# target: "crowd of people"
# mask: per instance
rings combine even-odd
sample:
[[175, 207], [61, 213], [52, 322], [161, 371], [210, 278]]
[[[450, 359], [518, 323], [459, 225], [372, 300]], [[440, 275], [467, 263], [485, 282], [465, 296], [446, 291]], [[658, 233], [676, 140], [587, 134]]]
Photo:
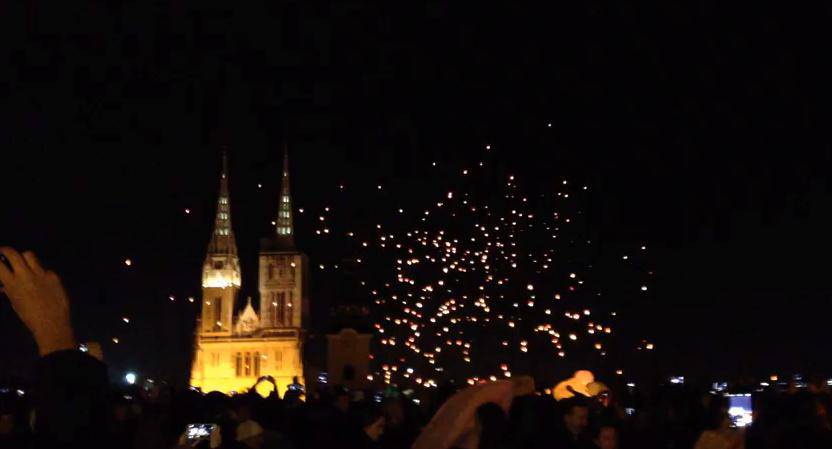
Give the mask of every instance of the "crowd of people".
[[281, 397], [275, 392], [264, 398], [254, 391], [230, 396], [216, 392], [204, 393], [188, 389], [177, 390], [163, 383], [115, 389], [108, 381], [106, 366], [99, 360], [77, 349], [69, 319], [69, 301], [57, 275], [43, 268], [34, 255], [0, 247], [0, 282], [16, 313], [33, 334], [40, 353], [30, 391], [5, 390], [0, 393], [0, 448], [63, 447], [165, 448], [337, 448], [492, 449], [581, 448], [807, 449], [832, 447], [832, 399], [825, 383], [813, 384], [808, 388], [784, 391], [772, 389], [754, 393], [754, 419], [749, 427], [736, 428], [724, 396], [686, 386], [670, 386], [645, 394], [623, 408], [620, 399], [623, 392], [606, 390], [590, 397], [576, 393], [560, 400], [536, 390], [530, 379], [521, 377], [462, 388], [447, 384], [415, 397], [392, 387], [383, 391], [353, 390], [336, 386], [320, 386], [303, 395], [296, 386]]
[[[557, 401], [550, 395], [535, 393], [512, 397], [507, 409], [499, 402], [480, 402], [475, 398], [467, 398], [449, 386], [432, 391], [432, 400], [418, 402], [395, 389], [378, 392], [332, 387], [320, 388], [308, 397], [293, 395], [263, 397], [254, 392], [230, 396], [216, 392], [205, 394], [189, 389], [178, 390], [161, 383], [148, 388], [138, 386], [108, 390], [97, 398], [93, 391], [81, 385], [75, 395], [59, 387], [49, 392], [58, 396], [43, 402], [37, 390], [23, 396], [12, 390], [0, 397], [0, 448], [59, 447], [180, 448], [192, 447], [253, 449], [286, 448], [379, 448], [392, 449], [442, 447], [489, 448], [614, 449], [618, 448], [771, 449], [832, 447], [832, 421], [828, 415], [832, 402], [829, 392], [796, 391], [771, 391], [755, 394], [754, 424], [744, 429], [733, 428], [724, 396], [676, 386], [635, 410], [621, 408], [609, 393], [592, 399], [579, 396]], [[471, 407], [448, 406], [459, 396], [474, 402]], [[189, 439], [189, 430], [202, 426], [208, 429], [204, 434]], [[43, 412], [49, 413], [48, 428], [41, 425]], [[65, 358], [76, 363], [87, 355]]]

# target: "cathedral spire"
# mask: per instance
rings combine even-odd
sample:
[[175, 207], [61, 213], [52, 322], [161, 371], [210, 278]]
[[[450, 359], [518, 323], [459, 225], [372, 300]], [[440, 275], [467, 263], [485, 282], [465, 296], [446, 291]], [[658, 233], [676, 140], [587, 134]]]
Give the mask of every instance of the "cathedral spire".
[[288, 147], [284, 143], [283, 154], [283, 165], [281, 191], [280, 193], [278, 215], [276, 222], [276, 231], [278, 239], [286, 249], [294, 248], [294, 236], [292, 206], [290, 188], [289, 163], [288, 156]]
[[220, 255], [237, 256], [237, 248], [234, 236], [231, 220], [231, 211], [228, 180], [229, 176], [228, 165], [227, 149], [223, 147], [222, 158], [222, 169], [220, 181], [220, 191], [217, 206], [214, 228], [208, 250], [209, 255]]
[[230, 335], [232, 331], [233, 315], [237, 293], [241, 285], [241, 273], [236, 244], [232, 227], [228, 181], [229, 175], [227, 153], [223, 147], [222, 168], [220, 179], [220, 189], [214, 227], [203, 267], [202, 280], [203, 293], [202, 302], [202, 316], [200, 328], [202, 333], [217, 335]]

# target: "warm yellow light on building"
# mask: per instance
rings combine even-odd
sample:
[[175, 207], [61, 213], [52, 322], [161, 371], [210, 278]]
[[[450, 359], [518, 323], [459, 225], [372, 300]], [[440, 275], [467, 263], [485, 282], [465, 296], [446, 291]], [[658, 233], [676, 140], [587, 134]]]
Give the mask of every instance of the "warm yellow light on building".
[[[212, 270], [204, 272], [202, 286], [204, 288], [216, 288], [239, 287], [241, 286], [241, 281], [239, 272], [228, 270]], [[227, 273], [223, 271], [228, 271]]]

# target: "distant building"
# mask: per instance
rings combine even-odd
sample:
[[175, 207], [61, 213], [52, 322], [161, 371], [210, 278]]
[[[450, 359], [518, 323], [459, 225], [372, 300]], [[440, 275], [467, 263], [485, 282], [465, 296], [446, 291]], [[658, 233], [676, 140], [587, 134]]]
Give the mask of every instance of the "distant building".
[[342, 329], [338, 334], [327, 335], [327, 367], [330, 383], [337, 385], [342, 385], [355, 389], [364, 388], [370, 384], [368, 378], [371, 334], [361, 334], [352, 329]]
[[209, 245], [203, 269], [202, 286], [202, 312], [196, 329], [194, 358], [191, 371], [190, 386], [201, 388], [203, 392], [218, 391], [226, 393], [247, 391], [262, 376], [272, 376], [282, 395], [295, 377], [303, 383], [303, 359], [304, 323], [308, 310], [308, 257], [295, 248], [292, 205], [289, 178], [288, 153], [284, 150], [282, 181], [275, 235], [262, 239], [259, 257], [259, 313], [253, 308], [250, 297], [243, 310], [236, 314], [235, 305], [241, 286], [241, 269], [231, 219], [231, 206], [229, 196], [227, 156], [223, 154], [223, 164], [214, 230]]

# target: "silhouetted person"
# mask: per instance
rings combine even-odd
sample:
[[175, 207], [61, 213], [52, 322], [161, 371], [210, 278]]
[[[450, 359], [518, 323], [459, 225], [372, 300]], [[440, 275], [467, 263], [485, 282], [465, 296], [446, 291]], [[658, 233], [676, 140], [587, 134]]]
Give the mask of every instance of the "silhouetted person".
[[706, 427], [700, 435], [695, 444], [694, 449], [740, 449], [744, 448], [744, 438], [742, 433], [731, 427], [731, 419], [727, 412], [727, 403], [721, 398], [712, 398], [708, 405], [708, 409]]
[[299, 381], [297, 376], [294, 376], [291, 384], [287, 386], [287, 390], [284, 395], [284, 400], [288, 407], [289, 406], [297, 405], [300, 401], [301, 396], [305, 393], [303, 385]]
[[507, 438], [509, 437], [508, 419], [502, 408], [496, 403], [491, 402], [482, 405], [477, 408], [476, 415], [477, 426], [479, 431], [479, 444], [478, 449], [502, 449], [508, 447], [508, 442]]
[[587, 434], [588, 421], [589, 415], [589, 407], [585, 399], [579, 396], [558, 401], [562, 411], [562, 427], [559, 433], [556, 434], [554, 447], [566, 449], [583, 449], [592, 448], [593, 446]]
[[25, 425], [22, 421], [20, 416], [12, 406], [7, 406], [4, 404], [0, 404], [0, 448], [9, 449], [23, 449], [28, 444], [24, 430]]
[[385, 425], [384, 432], [379, 442], [382, 447], [386, 449], [409, 449], [418, 434], [420, 422], [414, 415], [418, 414], [418, 409], [414, 410], [413, 402], [409, 401], [405, 401], [400, 398], [393, 398], [385, 400], [382, 407], [385, 418]]
[[619, 433], [617, 428], [611, 425], [603, 424], [596, 427], [593, 433], [593, 443], [597, 449], [619, 449]]
[[351, 411], [349, 419], [348, 427], [344, 429], [339, 437], [341, 443], [336, 447], [343, 447], [349, 449], [370, 449], [379, 448], [379, 440], [384, 432], [385, 424], [385, 419], [380, 409], [370, 404], [365, 404]]
[[51, 271], [44, 269], [34, 254], [30, 252], [20, 253], [10, 247], [1, 247], [0, 252], [6, 261], [0, 260], [0, 283], [14, 310], [32, 334], [36, 342], [40, 356], [35, 368], [34, 387], [33, 443], [35, 447], [54, 448], [83, 447], [99, 447], [109, 442], [109, 398], [107, 374], [105, 365], [96, 359], [78, 350], [70, 320], [70, 306], [68, 297], [58, 275]]

